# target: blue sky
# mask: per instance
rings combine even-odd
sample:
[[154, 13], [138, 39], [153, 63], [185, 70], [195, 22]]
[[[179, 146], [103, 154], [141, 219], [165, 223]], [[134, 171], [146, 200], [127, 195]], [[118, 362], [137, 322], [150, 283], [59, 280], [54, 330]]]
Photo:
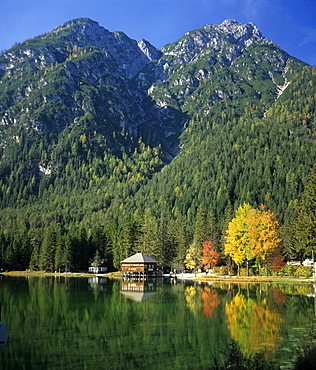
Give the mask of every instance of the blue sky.
[[0, 51], [7, 49], [15, 43], [51, 30], [61, 23], [80, 17], [87, 17], [96, 21], [105, 28], [111, 31], [122, 31], [132, 38], [138, 40], [144, 38], [158, 48], [168, 43], [175, 41], [186, 32], [203, 26], [207, 24], [219, 24], [226, 19], [236, 19], [239, 23], [253, 22], [260, 30], [264, 36], [278, 44], [291, 55], [300, 59], [314, 66], [316, 65], [316, 0], [83, 0], [0, 0]]

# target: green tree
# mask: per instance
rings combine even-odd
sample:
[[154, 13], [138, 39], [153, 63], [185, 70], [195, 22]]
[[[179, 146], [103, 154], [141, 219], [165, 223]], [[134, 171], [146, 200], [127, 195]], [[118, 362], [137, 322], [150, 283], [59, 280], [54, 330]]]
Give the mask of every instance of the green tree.
[[40, 270], [49, 270], [53, 271], [54, 267], [55, 260], [55, 253], [57, 245], [57, 236], [56, 231], [53, 226], [50, 226], [45, 229], [40, 251], [39, 266]]
[[189, 243], [189, 239], [184, 217], [180, 213], [176, 219], [169, 222], [168, 229], [168, 238], [170, 245], [171, 250], [172, 248], [173, 260], [173, 267], [179, 270], [183, 270], [185, 257], [187, 252], [187, 246]]
[[206, 215], [202, 205], [199, 205], [196, 216], [194, 228], [194, 236], [193, 238], [194, 242], [198, 248], [202, 248], [202, 244], [207, 238], [207, 230]]
[[207, 215], [206, 219], [207, 235], [208, 240], [211, 240], [215, 249], [219, 248], [219, 233], [218, 222], [216, 218], [214, 210], [212, 205], [210, 205]]
[[151, 210], [148, 208], [145, 212], [143, 219], [143, 222], [140, 229], [140, 233], [136, 242], [137, 252], [143, 253], [160, 262], [161, 262], [161, 257], [159, 249], [158, 251], [157, 240], [158, 224], [156, 218], [152, 214]]
[[94, 256], [92, 264], [93, 268], [94, 266], [95, 272], [98, 272], [98, 270], [101, 265], [100, 257], [100, 253], [98, 249], [97, 249]]
[[312, 257], [312, 252], [316, 250], [316, 164], [311, 169], [305, 189], [303, 194], [301, 203], [298, 208], [296, 217], [295, 240], [296, 240], [298, 249], [302, 251], [301, 258], [308, 257]]
[[131, 217], [127, 216], [125, 216], [123, 220], [121, 234], [122, 258], [123, 257], [120, 261], [123, 259], [127, 258], [133, 254], [134, 244], [134, 239], [135, 239], [133, 230], [133, 226]]

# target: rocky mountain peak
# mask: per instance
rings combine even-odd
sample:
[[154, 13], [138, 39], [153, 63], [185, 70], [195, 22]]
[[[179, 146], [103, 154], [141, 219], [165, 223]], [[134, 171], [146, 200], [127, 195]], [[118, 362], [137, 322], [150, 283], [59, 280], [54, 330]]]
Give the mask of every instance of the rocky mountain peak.
[[253, 23], [249, 22], [245, 24], [241, 24], [234, 20], [226, 20], [220, 25], [216, 28], [223, 34], [227, 34], [227, 40], [231, 43], [240, 45], [244, 46], [248, 46], [254, 42], [268, 42], [262, 35], [260, 31]]
[[[14, 46], [0, 56], [0, 122], [5, 127], [24, 125], [36, 131], [59, 132], [68, 127], [92, 120], [99, 130], [113, 140], [112, 133], [123, 128], [137, 136], [146, 135], [151, 136], [151, 144], [168, 141], [173, 155], [177, 136], [184, 128], [189, 116], [198, 110], [207, 115], [218, 101], [232, 100], [246, 93], [253, 98], [263, 111], [287, 83], [285, 75], [291, 62], [290, 57], [278, 47], [262, 37], [257, 27], [251, 23], [241, 24], [234, 20], [226, 20], [220, 25], [208, 25], [189, 32], [175, 42], [165, 46], [160, 52], [146, 40], [135, 41], [122, 32], [111, 32], [88, 18], [81, 18], [64, 23], [47, 33]], [[262, 98], [267, 96], [265, 90], [269, 91], [268, 103]]]
[[130, 38], [124, 33], [120, 31], [111, 32], [103, 27], [99, 25], [99, 23], [88, 18], [80, 18], [65, 23], [62, 25], [57, 27], [53, 32], [59, 32], [69, 29], [69, 31], [65, 36], [61, 36], [67, 40], [73, 42], [80, 47], [93, 47], [99, 50], [103, 50], [109, 52], [114, 59], [120, 64], [125, 73], [127, 78], [132, 78], [150, 61], [160, 57], [161, 53], [145, 39], [138, 42]]
[[147, 57], [150, 61], [160, 58], [162, 56], [162, 52], [158, 50], [146, 40], [143, 39], [138, 42], [138, 46], [140, 49]]
[[243, 47], [247, 47], [253, 43], [272, 43], [264, 38], [258, 28], [252, 23], [241, 24], [234, 20], [225, 20], [221, 25], [215, 25], [209, 24], [199, 29], [188, 32], [175, 43], [167, 45], [161, 50], [166, 54], [170, 54], [174, 55], [179, 54], [186, 54], [194, 50], [194, 54], [206, 48], [214, 48], [221, 47], [228, 44], [238, 45]]

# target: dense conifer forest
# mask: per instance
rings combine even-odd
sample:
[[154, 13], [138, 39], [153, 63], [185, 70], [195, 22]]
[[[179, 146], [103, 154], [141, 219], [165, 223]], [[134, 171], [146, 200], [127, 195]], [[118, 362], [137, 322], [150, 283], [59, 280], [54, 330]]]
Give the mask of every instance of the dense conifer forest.
[[[275, 214], [280, 226], [280, 252], [284, 260], [310, 258], [314, 243], [314, 202], [315, 159], [316, 69], [292, 58], [284, 74], [275, 71], [274, 77], [269, 77], [268, 68], [277, 70], [277, 65], [260, 63], [256, 69], [240, 70], [237, 79], [237, 72], [214, 62], [211, 76], [199, 82], [193, 93], [185, 97], [180, 92], [194, 88], [173, 83], [180, 73], [177, 69], [167, 83], [156, 83], [152, 99], [147, 99], [139, 90], [132, 103], [129, 97], [125, 97], [134, 110], [133, 119], [140, 122], [137, 127], [119, 124], [118, 117], [124, 116], [122, 99], [113, 90], [136, 88], [141, 82], [147, 89], [154, 64], [159, 66], [163, 57], [148, 62], [143, 69], [132, 78], [120, 78], [114, 89], [104, 80], [101, 89], [88, 80], [91, 76], [78, 78], [75, 98], [81, 111], [69, 126], [67, 119], [76, 109], [66, 97], [69, 86], [65, 71], [70, 62], [78, 64], [104, 57], [106, 52], [83, 46], [70, 49], [70, 45], [61, 47], [55, 62], [37, 69], [36, 64], [25, 60], [23, 66], [0, 74], [0, 108], [2, 120], [0, 154], [0, 269], [70, 271], [87, 270], [89, 261], [96, 256], [107, 258], [111, 269], [119, 268], [119, 261], [134, 253], [142, 252], [156, 259], [164, 269], [183, 269], [188, 249], [194, 242], [202, 250], [202, 243], [210, 239], [220, 256], [218, 264], [227, 265], [229, 259], [224, 252], [226, 230], [239, 206], [246, 203], [257, 209], [263, 204]], [[34, 39], [10, 49], [11, 54], [20, 53], [34, 44], [36, 50], [45, 50], [51, 54], [72, 24], [57, 31]], [[168, 105], [159, 109], [159, 118], [170, 128], [153, 126], [154, 102], [170, 96]], [[211, 64], [200, 59], [183, 67], [182, 76], [194, 76], [193, 68], [210, 68]], [[278, 52], [274, 44], [258, 44], [248, 48], [253, 55]], [[148, 109], [148, 116], [137, 113], [138, 98]], [[252, 65], [244, 55], [239, 59], [238, 66]], [[43, 83], [45, 90], [35, 89], [32, 93], [30, 87]], [[158, 137], [160, 130], [172, 132], [162, 138]], [[0, 55], [0, 62], [5, 62], [9, 53]], [[211, 97], [220, 90], [224, 98]], [[167, 45], [163, 52], [177, 46]], [[131, 120], [130, 109], [125, 118]], [[307, 221], [311, 223], [308, 229], [304, 227]], [[114, 77], [107, 71], [108, 80]], [[108, 68], [103, 58], [103, 68]]]

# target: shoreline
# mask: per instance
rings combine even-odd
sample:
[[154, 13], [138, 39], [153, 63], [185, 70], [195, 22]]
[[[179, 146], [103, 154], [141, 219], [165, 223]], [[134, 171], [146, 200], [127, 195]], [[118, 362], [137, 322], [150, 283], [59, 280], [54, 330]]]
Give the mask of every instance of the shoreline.
[[[217, 275], [207, 275], [199, 273], [200, 274], [173, 274], [163, 275], [162, 278], [170, 278], [182, 280], [192, 280], [200, 282], [211, 282], [234, 283], [316, 283], [316, 278], [310, 278], [282, 277], [274, 276], [239, 276]], [[73, 272], [65, 272], [61, 273], [55, 272], [33, 271], [6, 271], [4, 272], [0, 272], [0, 275], [6, 276], [23, 277], [98, 277], [119, 278], [123, 278], [120, 272], [114, 272], [103, 274], [97, 274]]]

